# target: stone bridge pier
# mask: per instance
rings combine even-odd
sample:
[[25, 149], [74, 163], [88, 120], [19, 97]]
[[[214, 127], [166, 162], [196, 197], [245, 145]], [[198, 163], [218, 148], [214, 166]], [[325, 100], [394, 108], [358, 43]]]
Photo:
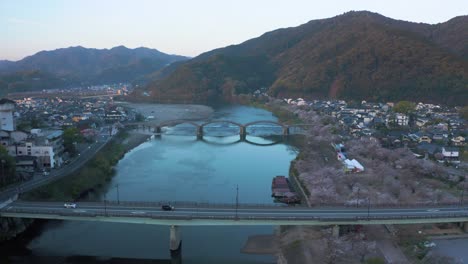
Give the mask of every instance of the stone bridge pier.
[[289, 136], [290, 132], [290, 130], [288, 126], [283, 126], [283, 136]]
[[246, 126], [240, 126], [240, 132], [239, 130], [240, 138], [241, 140], [245, 140], [247, 135], [247, 131]]
[[181, 249], [181, 245], [182, 243], [181, 238], [181, 234], [180, 227], [175, 225], [172, 225], [170, 228], [170, 248], [171, 254], [177, 252], [179, 252]]
[[197, 139], [202, 139], [203, 137], [203, 126], [199, 125], [201, 126], [197, 126]]
[[466, 233], [468, 233], [468, 222], [460, 222], [459, 224], [461, 229]]
[[158, 135], [162, 134], [161, 133], [161, 127], [160, 126], [156, 126], [154, 130], [154, 132]]

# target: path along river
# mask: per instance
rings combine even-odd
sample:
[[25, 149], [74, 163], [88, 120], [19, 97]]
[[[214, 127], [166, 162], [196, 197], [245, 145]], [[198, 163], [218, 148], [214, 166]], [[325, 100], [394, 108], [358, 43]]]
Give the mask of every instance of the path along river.
[[[245, 142], [233, 143], [240, 139], [238, 135], [222, 137], [206, 137], [204, 141], [197, 140], [194, 135], [164, 135], [146, 142], [129, 152], [116, 166], [116, 174], [100, 198], [110, 200], [153, 201], [161, 200], [234, 203], [236, 199], [236, 187], [239, 187], [239, 203], [272, 203], [271, 192], [271, 180], [276, 175], [288, 175], [290, 161], [295, 158], [297, 151], [286, 143], [264, 146], [253, 145]], [[73, 222], [48, 222], [37, 237], [27, 244], [36, 260], [45, 257], [93, 256], [101, 259], [111, 257], [137, 259], [170, 259], [169, 246], [169, 227], [164, 226], [87, 222]], [[196, 226], [182, 228], [182, 263], [275, 263], [274, 257], [267, 255], [254, 255], [241, 253], [241, 249], [250, 235], [271, 234], [275, 231], [273, 226]], [[269, 111], [249, 107], [233, 106], [215, 110], [212, 119], [230, 120], [241, 123], [245, 123], [258, 120], [277, 120]], [[269, 139], [248, 136], [247, 138], [257, 143], [271, 143]], [[227, 126], [226, 131], [233, 130]], [[70, 259], [67, 263], [74, 263]]]

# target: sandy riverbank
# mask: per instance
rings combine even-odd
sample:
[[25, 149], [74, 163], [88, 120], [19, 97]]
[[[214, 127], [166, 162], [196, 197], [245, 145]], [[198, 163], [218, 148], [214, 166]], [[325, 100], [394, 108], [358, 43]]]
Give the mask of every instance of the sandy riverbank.
[[154, 123], [159, 123], [170, 120], [197, 120], [209, 118], [214, 112], [212, 108], [208, 106], [201, 105], [181, 104], [145, 104], [122, 102], [117, 103], [133, 109], [145, 116], [147, 118], [151, 117], [148, 121], [149, 124]]

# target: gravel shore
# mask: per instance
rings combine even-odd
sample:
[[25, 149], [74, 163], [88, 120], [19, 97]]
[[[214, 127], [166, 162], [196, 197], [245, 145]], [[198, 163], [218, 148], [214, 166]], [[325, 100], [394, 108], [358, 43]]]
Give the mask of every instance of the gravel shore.
[[122, 102], [118, 103], [122, 105], [134, 109], [138, 112], [145, 116], [148, 120], [149, 124], [155, 123], [159, 123], [170, 120], [197, 120], [206, 119], [210, 117], [213, 113], [213, 109], [211, 107], [202, 105], [180, 104], [145, 104]]

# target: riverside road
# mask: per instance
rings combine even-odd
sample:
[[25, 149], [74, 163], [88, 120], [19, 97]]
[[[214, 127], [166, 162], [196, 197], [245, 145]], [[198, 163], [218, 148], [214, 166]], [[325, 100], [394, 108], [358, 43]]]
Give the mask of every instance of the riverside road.
[[0, 191], [0, 202], [6, 200], [19, 193], [26, 192], [39, 187], [50, 183], [72, 173], [76, 171], [95, 156], [97, 152], [103, 148], [108, 141], [108, 136], [104, 137], [101, 137], [94, 143], [90, 145], [79, 153], [79, 155], [72, 160], [69, 164], [57, 169], [53, 170], [47, 175], [36, 175], [30, 180], [21, 183], [15, 184], [5, 189]]
[[7, 205], [0, 210], [0, 216], [51, 219], [138, 223], [169, 225], [247, 225], [288, 224], [292, 225], [303, 224], [320, 225], [341, 224], [420, 223], [457, 222], [468, 222], [468, 206], [450, 206], [407, 208], [372, 208], [368, 207], [360, 208], [352, 207], [330, 208], [314, 208], [283, 206], [274, 206], [230, 205], [181, 205], [170, 211], [161, 210], [160, 203], [130, 202], [119, 203], [115, 202], [85, 202], [77, 204], [77, 208], [64, 208], [63, 203], [45, 202], [33, 202], [17, 201]]

